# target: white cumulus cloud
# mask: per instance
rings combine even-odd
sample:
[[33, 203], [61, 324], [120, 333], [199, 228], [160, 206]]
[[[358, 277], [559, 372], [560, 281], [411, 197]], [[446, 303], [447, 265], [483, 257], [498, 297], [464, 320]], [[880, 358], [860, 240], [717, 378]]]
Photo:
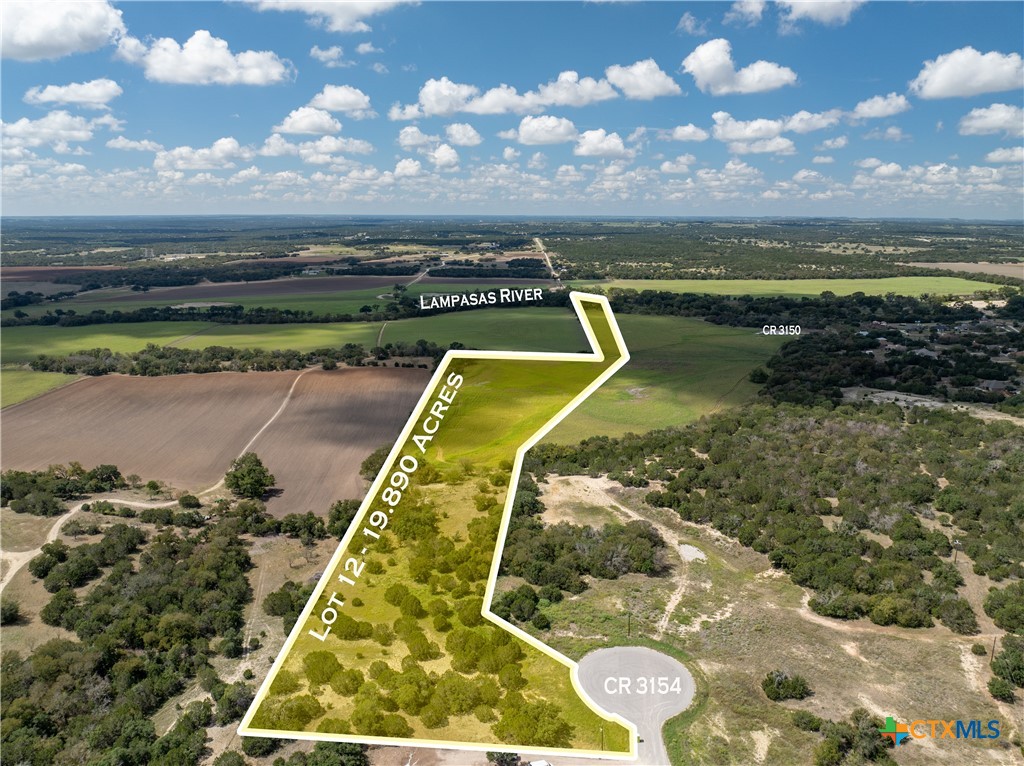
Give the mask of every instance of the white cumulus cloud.
[[446, 136], [450, 144], [457, 146], [476, 146], [482, 143], [483, 139], [473, 126], [467, 123], [453, 123], [445, 127]]
[[348, 0], [332, 2], [321, 0], [247, 0], [259, 10], [290, 11], [302, 12], [310, 16], [313, 23], [332, 32], [350, 33], [357, 32], [369, 32], [372, 28], [363, 20], [375, 15], [388, 11], [396, 7], [416, 0]]
[[340, 112], [356, 119], [363, 119], [377, 116], [371, 107], [370, 98], [360, 89], [347, 85], [332, 85], [328, 84], [309, 102], [309, 106], [315, 108], [333, 112]]
[[375, 47], [372, 42], [367, 41], [359, 44], [356, 49], [356, 52], [360, 55], [365, 55], [384, 52], [380, 49]]
[[520, 152], [513, 147], [508, 146], [504, 148], [502, 155], [504, 160], [507, 162], [511, 162], [515, 160], [520, 156]]
[[834, 163], [834, 159], [832, 156], [822, 155], [813, 156], [812, 163], [817, 164], [830, 164]]
[[831, 150], [844, 148], [848, 143], [848, 137], [844, 135], [833, 138], [824, 140], [819, 148], [823, 149], [827, 149]]
[[328, 68], [341, 68], [353, 66], [354, 62], [343, 59], [343, 49], [339, 46], [332, 46], [323, 50], [319, 46], [315, 45], [309, 51], [310, 56], [323, 64]]
[[800, 21], [805, 20], [833, 26], [845, 25], [855, 10], [866, 2], [866, 0], [775, 0], [783, 13], [781, 22], [784, 29], [791, 27]]
[[790, 139], [780, 136], [776, 137], [750, 141], [736, 141], [728, 143], [728, 148], [731, 153], [738, 154], [763, 153], [771, 153], [783, 155], [790, 155], [795, 153], [795, 146]]
[[1001, 148], [991, 151], [986, 155], [985, 160], [992, 163], [1020, 163], [1024, 162], [1024, 147], [1019, 146], [1017, 147]]
[[680, 87], [668, 74], [661, 70], [652, 57], [627, 66], [613, 65], [607, 68], [605, 73], [608, 81], [622, 91], [627, 98], [635, 100], [650, 100], [660, 96], [675, 95], [681, 93]]
[[0, 7], [0, 49], [4, 58], [26, 61], [60, 58], [75, 53], [93, 51], [117, 39], [126, 32], [121, 12], [105, 1], [84, 0], [59, 2], [41, 2], [37, 0], [6, 0]]
[[437, 170], [449, 170], [457, 168], [459, 161], [459, 156], [456, 150], [448, 144], [441, 144], [429, 154], [429, 158]]
[[690, 171], [690, 167], [696, 160], [695, 156], [691, 154], [680, 155], [674, 160], [668, 160], [663, 162], [660, 167], [660, 172], [668, 174], [688, 174]]
[[134, 37], [126, 36], [119, 41], [118, 56], [129, 63], [143, 65], [147, 79], [158, 82], [201, 85], [217, 84], [222, 85], [269, 85], [285, 81], [292, 76], [294, 69], [288, 60], [279, 58], [273, 51], [245, 51], [232, 53], [226, 40], [212, 36], [210, 31], [199, 29], [182, 45], [168, 37], [153, 40], [148, 46]]
[[692, 75], [699, 89], [712, 95], [743, 94], [771, 91], [795, 83], [798, 77], [793, 70], [775, 63], [759, 60], [737, 71], [731, 55], [731, 43], [723, 37], [701, 44], [682, 61], [683, 70]]
[[697, 19], [691, 12], [687, 11], [683, 15], [677, 24], [676, 31], [682, 31], [694, 36], [703, 36], [707, 34], [707, 23]]
[[77, 115], [72, 115], [64, 110], [56, 110], [36, 120], [22, 118], [12, 123], [1, 123], [5, 147], [35, 147], [48, 144], [55, 145], [59, 143], [78, 143], [90, 140], [93, 135], [93, 122]]
[[439, 136], [426, 134], [415, 126], [407, 126], [400, 131], [398, 141], [401, 148], [408, 151], [422, 147], [440, 143]]
[[156, 142], [149, 140], [131, 140], [127, 139], [123, 136], [118, 136], [106, 142], [106, 147], [120, 150], [131, 151], [140, 151], [157, 152], [163, 149], [162, 145]]
[[115, 81], [105, 78], [84, 82], [72, 83], [62, 86], [55, 85], [37, 86], [29, 89], [25, 94], [23, 100], [27, 103], [35, 105], [50, 104], [75, 105], [93, 109], [106, 109], [109, 102], [121, 94], [123, 90]]
[[234, 168], [236, 160], [249, 160], [253, 154], [252, 150], [243, 146], [233, 137], [224, 137], [214, 142], [211, 146], [195, 149], [190, 146], [181, 146], [170, 150], [158, 151], [154, 159], [154, 168], [159, 171], [172, 170], [207, 170], [225, 168]]
[[721, 141], [747, 141], [771, 138], [780, 135], [784, 128], [784, 121], [761, 118], [748, 121], [735, 120], [728, 112], [720, 111], [714, 113], [712, 117], [715, 123], [713, 130], [714, 137]]
[[841, 110], [833, 109], [824, 112], [814, 113], [802, 110], [786, 118], [785, 125], [785, 130], [802, 134], [831, 127], [838, 123], [842, 115]]
[[876, 96], [859, 102], [855, 107], [850, 116], [854, 119], [868, 119], [889, 117], [906, 111], [910, 109], [910, 104], [904, 95], [893, 92], [885, 96]]
[[999, 103], [995, 103], [987, 107], [973, 109], [959, 121], [959, 134], [964, 135], [987, 135], [1001, 133], [1006, 135], [1019, 137], [1024, 135], [1024, 111], [1020, 107]]
[[987, 93], [1023, 89], [1024, 85], [1024, 61], [1019, 53], [1004, 54], [997, 51], [981, 53], [969, 45], [925, 62], [921, 71], [910, 84], [911, 93], [925, 99], [972, 96]]
[[730, 24], [742, 24], [748, 26], [753, 26], [760, 22], [766, 5], [766, 0], [737, 0], [731, 5], [730, 9], [723, 18], [723, 23]]
[[584, 131], [579, 137], [573, 151], [576, 156], [583, 156], [620, 158], [633, 156], [632, 152], [626, 148], [622, 139], [617, 132], [608, 133], [603, 129]]
[[521, 145], [540, 145], [561, 143], [575, 140], [577, 136], [577, 131], [572, 121], [562, 118], [546, 115], [539, 116], [527, 116], [522, 119], [515, 136]]
[[325, 110], [305, 106], [294, 110], [277, 126], [271, 129], [277, 133], [300, 134], [330, 134], [338, 132], [341, 128], [341, 123]]
[[672, 130], [666, 137], [677, 141], [689, 141], [700, 142], [708, 139], [709, 133], [705, 130], [698, 127], [691, 123], [685, 125], [675, 126]]
[[422, 170], [421, 163], [417, 160], [410, 158], [405, 158], [398, 161], [395, 167], [394, 174], [395, 178], [404, 178], [415, 177], [421, 174]]

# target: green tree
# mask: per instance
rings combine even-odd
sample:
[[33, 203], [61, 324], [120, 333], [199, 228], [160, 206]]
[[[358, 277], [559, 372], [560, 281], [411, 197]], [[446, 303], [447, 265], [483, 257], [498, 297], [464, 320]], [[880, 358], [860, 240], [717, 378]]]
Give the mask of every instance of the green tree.
[[20, 606], [18, 602], [12, 598], [5, 596], [0, 599], [0, 625], [12, 625], [17, 623], [21, 618]]
[[225, 485], [237, 496], [253, 499], [261, 498], [275, 482], [275, 477], [271, 474], [257, 455], [252, 452], [248, 452], [232, 462], [230, 470], [225, 474]]

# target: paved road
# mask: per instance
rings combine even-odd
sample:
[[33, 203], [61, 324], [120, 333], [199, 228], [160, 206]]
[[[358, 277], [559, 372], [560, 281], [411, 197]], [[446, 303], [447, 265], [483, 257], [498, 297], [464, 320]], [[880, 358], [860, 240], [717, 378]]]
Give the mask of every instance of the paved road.
[[693, 678], [685, 666], [671, 657], [651, 649], [640, 647], [617, 647], [598, 650], [584, 657], [579, 664], [579, 680], [583, 688], [596, 703], [608, 711], [617, 713], [637, 725], [640, 739], [637, 766], [671, 766], [662, 738], [661, 729], [666, 721], [689, 707], [694, 697], [695, 687]]

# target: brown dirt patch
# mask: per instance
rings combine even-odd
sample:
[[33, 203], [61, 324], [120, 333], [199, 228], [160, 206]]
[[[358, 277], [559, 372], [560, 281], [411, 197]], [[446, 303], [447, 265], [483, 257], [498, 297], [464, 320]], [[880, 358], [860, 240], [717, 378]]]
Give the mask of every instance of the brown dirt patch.
[[299, 381], [284, 412], [252, 445], [275, 476], [280, 493], [268, 500], [268, 507], [275, 515], [311, 511], [324, 516], [335, 499], [362, 498], [365, 492], [364, 482], [359, 475], [359, 465], [375, 449], [396, 439], [430, 377], [428, 371], [403, 369], [349, 369], [331, 371], [313, 370]]
[[3, 469], [40, 470], [52, 464], [76, 460], [89, 467], [106, 462], [117, 465], [125, 475], [136, 473], [145, 479], [156, 478], [181, 489], [201, 490], [218, 481], [249, 440], [277, 410], [299, 372], [271, 372], [225, 373], [155, 377], [106, 376], [82, 381], [5, 410], [2, 439]]

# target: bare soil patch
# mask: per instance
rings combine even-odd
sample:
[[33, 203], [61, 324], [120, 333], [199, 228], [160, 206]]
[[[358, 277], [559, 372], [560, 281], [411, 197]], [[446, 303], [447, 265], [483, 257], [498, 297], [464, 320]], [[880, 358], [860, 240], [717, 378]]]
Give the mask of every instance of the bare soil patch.
[[1024, 279], [1024, 263], [961, 262], [910, 262], [903, 265], [927, 268], [931, 268], [956, 272], [970, 272], [1015, 277], [1019, 279]]
[[251, 446], [275, 475], [278, 493], [267, 500], [268, 508], [276, 515], [311, 511], [324, 516], [334, 500], [364, 497], [365, 484], [359, 473], [360, 463], [375, 449], [396, 439], [429, 379], [429, 372], [417, 369], [363, 369], [350, 368], [331, 371], [313, 370], [299, 381], [284, 412]]
[[1, 438], [3, 469], [39, 470], [56, 463], [79, 462], [87, 466], [109, 463], [117, 465], [125, 475], [134, 473], [146, 479], [156, 478], [180, 489], [204, 489], [218, 480], [250, 439], [277, 410], [297, 375], [297, 371], [275, 372], [223, 373], [154, 377], [107, 376], [84, 380], [76, 385], [56, 390], [5, 410]]

